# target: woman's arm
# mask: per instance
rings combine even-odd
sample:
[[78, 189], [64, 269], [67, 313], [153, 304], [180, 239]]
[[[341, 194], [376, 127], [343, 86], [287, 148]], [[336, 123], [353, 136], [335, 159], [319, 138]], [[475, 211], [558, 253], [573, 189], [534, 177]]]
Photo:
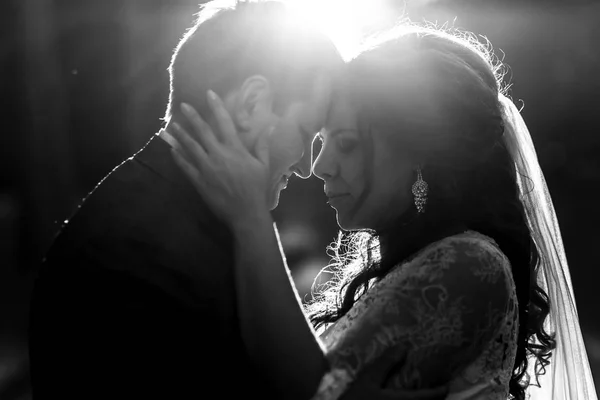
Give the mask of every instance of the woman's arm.
[[238, 220], [232, 225], [235, 238], [236, 260], [236, 284], [242, 333], [247, 347], [252, 359], [256, 360], [267, 376], [272, 377], [280, 392], [290, 399], [309, 399], [315, 393], [322, 377], [328, 368], [326, 360], [315, 333], [305, 315], [291, 276], [270, 213], [265, 210], [258, 210], [252, 215]]
[[[164, 138], [174, 146], [173, 154], [177, 163], [212, 209], [228, 223], [234, 234], [236, 257], [236, 285], [242, 334], [250, 354], [267, 376], [271, 377], [278, 391], [287, 399], [310, 399], [320, 387], [316, 398], [335, 399], [348, 383], [347, 379], [337, 379], [336, 371], [331, 372], [329, 366], [336, 358], [325, 357], [315, 333], [305, 316], [291, 277], [264, 197], [265, 177], [268, 166], [268, 154], [263, 146], [265, 141], [256, 145], [255, 157], [240, 143], [235, 127], [221, 102], [209, 97], [209, 103], [217, 120], [220, 138], [194, 111], [183, 110], [195, 130], [194, 137], [174, 124], [170, 130], [175, 140]], [[437, 399], [440, 392], [387, 392], [367, 374], [359, 374], [352, 381], [353, 391], [359, 389], [368, 398], [374, 400], [409, 399]], [[334, 396], [321, 396], [333, 386], [339, 389]]]
[[234, 233], [236, 266], [235, 275], [240, 326], [248, 352], [257, 365], [286, 399], [309, 399], [317, 389], [321, 378], [327, 368], [327, 363], [315, 333], [303, 312], [302, 306], [286, 264], [266, 201], [269, 161], [266, 131], [257, 141], [255, 149], [257, 156], [252, 155], [239, 138], [235, 125], [220, 99], [210, 92], [207, 99], [216, 120], [217, 130], [213, 130], [193, 109], [182, 106], [182, 111], [195, 129], [194, 137], [176, 124], [172, 124], [169, 129], [176, 141], [165, 138], [175, 149], [173, 153], [175, 160], [213, 211], [227, 223]]

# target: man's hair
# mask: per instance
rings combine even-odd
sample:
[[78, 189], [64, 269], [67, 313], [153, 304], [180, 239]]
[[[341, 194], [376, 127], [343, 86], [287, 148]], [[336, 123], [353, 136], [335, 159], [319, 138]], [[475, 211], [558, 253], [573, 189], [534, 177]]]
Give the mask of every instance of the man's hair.
[[202, 115], [207, 116], [206, 92], [210, 89], [222, 96], [241, 85], [247, 77], [261, 75], [268, 79], [274, 91], [274, 112], [281, 113], [290, 102], [306, 99], [310, 93], [311, 85], [319, 73], [330, 71], [342, 65], [343, 61], [332, 41], [317, 29], [294, 16], [285, 4], [278, 1], [254, 1], [216, 0], [202, 5], [195, 24], [185, 34], [174, 51], [169, 68], [170, 78], [170, 95], [165, 121], [180, 113], [179, 104], [183, 102], [189, 103]]

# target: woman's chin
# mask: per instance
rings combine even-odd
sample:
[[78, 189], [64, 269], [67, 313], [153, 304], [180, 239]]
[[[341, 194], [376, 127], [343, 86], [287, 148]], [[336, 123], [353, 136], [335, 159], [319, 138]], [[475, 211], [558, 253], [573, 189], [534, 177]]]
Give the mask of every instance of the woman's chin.
[[336, 216], [337, 214], [337, 222], [340, 229], [346, 231], [365, 229], [366, 227], [350, 218], [345, 214], [338, 211], [337, 210]]

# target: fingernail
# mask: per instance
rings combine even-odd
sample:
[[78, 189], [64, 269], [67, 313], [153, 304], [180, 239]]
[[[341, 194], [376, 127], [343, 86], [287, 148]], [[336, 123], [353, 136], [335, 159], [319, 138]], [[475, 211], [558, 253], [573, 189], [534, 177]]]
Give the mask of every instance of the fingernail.
[[186, 113], [188, 113], [192, 112], [192, 108], [189, 104], [185, 103], [181, 103], [181, 110]]
[[211, 100], [215, 101], [217, 100], [217, 96], [215, 92], [211, 90], [208, 90], [207, 93], [208, 98]]
[[180, 125], [176, 122], [173, 122], [173, 126], [176, 130], [180, 131], [181, 129]]

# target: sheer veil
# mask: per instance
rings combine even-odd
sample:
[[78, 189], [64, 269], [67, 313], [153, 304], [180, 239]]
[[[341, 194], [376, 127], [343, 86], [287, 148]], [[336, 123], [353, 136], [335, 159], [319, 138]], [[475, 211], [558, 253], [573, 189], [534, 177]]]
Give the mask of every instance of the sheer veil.
[[[556, 333], [556, 346], [545, 374], [539, 377], [540, 387], [530, 386], [527, 392], [530, 400], [598, 400], [580, 328], [570, 275], [559, 227], [550, 195], [527, 127], [515, 104], [507, 97], [500, 95], [505, 128], [504, 141], [516, 165], [518, 182], [531, 233], [540, 253], [541, 264], [538, 270], [538, 284], [548, 294], [550, 302], [550, 312], [545, 324], [547, 331]], [[534, 367], [535, 363], [533, 359], [529, 361], [528, 372], [531, 378], [531, 383], [535, 383]]]

